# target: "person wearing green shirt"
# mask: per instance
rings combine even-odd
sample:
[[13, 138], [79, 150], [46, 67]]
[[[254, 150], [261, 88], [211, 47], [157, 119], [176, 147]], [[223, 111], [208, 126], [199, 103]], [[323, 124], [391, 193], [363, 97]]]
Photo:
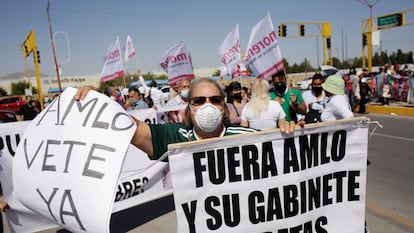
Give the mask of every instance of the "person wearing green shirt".
[[289, 88], [287, 84], [286, 76], [285, 71], [281, 71], [271, 76], [272, 78], [273, 88], [270, 92], [270, 98], [279, 102], [286, 115], [286, 120], [287, 122], [291, 121], [298, 122], [297, 117], [297, 113], [304, 115], [306, 112], [306, 105], [303, 100], [302, 95], [300, 90]]

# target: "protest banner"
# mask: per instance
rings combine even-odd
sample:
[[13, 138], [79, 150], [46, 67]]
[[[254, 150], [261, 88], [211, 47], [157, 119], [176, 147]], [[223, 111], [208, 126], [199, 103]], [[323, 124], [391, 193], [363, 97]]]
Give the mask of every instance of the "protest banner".
[[93, 91], [82, 101], [77, 101], [73, 98], [77, 90], [73, 88], [66, 88], [66, 90], [28, 125], [19, 144], [14, 158], [12, 171], [14, 192], [19, 200], [29, 209], [52, 222], [60, 225], [73, 232], [109, 232], [109, 224], [112, 210], [115, 191], [128, 146], [132, 137], [135, 132], [136, 124], [121, 106], [106, 96]]
[[222, 43], [219, 47], [219, 52], [221, 63], [226, 66], [229, 73], [231, 74], [232, 78], [237, 78], [241, 75], [240, 74], [239, 66], [241, 62], [240, 53], [240, 47], [239, 28], [237, 24], [236, 26], [233, 30], [228, 33], [226, 37]]
[[353, 118], [353, 119], [315, 125], [299, 129], [294, 133], [294, 137], [282, 134], [277, 130], [272, 130], [249, 134], [170, 145], [169, 161], [171, 170], [178, 226], [177, 232], [275, 232], [364, 232], [366, 184], [366, 164], [367, 156], [368, 124], [364, 124], [364, 118]]
[[[154, 218], [169, 212], [174, 209], [172, 197], [172, 186], [170, 178], [168, 163], [166, 162], [150, 160], [144, 152], [133, 146], [129, 145], [116, 188], [111, 218], [111, 232], [125, 232], [134, 228]], [[59, 225], [53, 223], [48, 219], [26, 208], [15, 196], [12, 181], [12, 164], [18, 145], [23, 137], [23, 133], [30, 121], [0, 124], [0, 178], [3, 188], [3, 197], [13, 207], [6, 213], [9, 227], [14, 232], [33, 232], [58, 227]], [[143, 109], [128, 111], [127, 113], [147, 123], [163, 123], [160, 119], [169, 112], [182, 111], [185, 106], [177, 106], [175, 107], [162, 107], [156, 111], [153, 109]], [[76, 182], [81, 186], [82, 180], [74, 176], [72, 182]], [[49, 121], [50, 124], [54, 124], [54, 119], [44, 119], [44, 121]], [[45, 180], [32, 180], [36, 183], [43, 183]], [[84, 198], [90, 198], [90, 194]], [[75, 159], [78, 157], [73, 157], [70, 159]], [[62, 99], [61, 102], [66, 101]], [[126, 137], [124, 140], [128, 141]]]
[[262, 78], [267, 78], [280, 71], [284, 70], [283, 56], [281, 55], [279, 43], [271, 20], [270, 15], [268, 15], [260, 21], [252, 28], [249, 40], [244, 59], [246, 63], [250, 68], [255, 76]]
[[108, 48], [105, 53], [105, 61], [103, 69], [101, 73], [101, 77], [100, 82], [104, 82], [112, 80], [118, 77], [120, 77], [124, 76], [124, 71], [121, 54], [120, 47], [119, 36], [117, 36], [116, 40], [112, 42]]
[[179, 79], [184, 78], [190, 80], [194, 79], [193, 69], [192, 66], [190, 56], [183, 41], [180, 41], [169, 49], [163, 54], [156, 59], [156, 63], [159, 64], [162, 69], [167, 73], [168, 77], [168, 84], [171, 86], [175, 85], [175, 84]]
[[29, 123], [29, 121], [5, 123], [0, 124], [0, 179], [3, 195], [3, 199], [8, 203], [11, 208], [5, 213], [9, 228], [11, 232], [35, 232], [55, 227], [58, 226], [47, 219], [32, 212], [32, 211], [28, 209], [18, 200], [14, 194], [12, 179], [11, 175], [12, 171], [13, 158], [15, 154], [22, 135], [22, 133]]

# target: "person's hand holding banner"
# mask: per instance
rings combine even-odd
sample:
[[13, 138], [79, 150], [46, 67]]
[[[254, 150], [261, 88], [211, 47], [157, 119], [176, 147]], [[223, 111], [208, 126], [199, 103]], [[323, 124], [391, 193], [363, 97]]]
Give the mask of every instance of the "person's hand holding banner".
[[13, 183], [16, 196], [29, 209], [74, 232], [109, 232], [109, 222], [114, 201], [115, 192], [126, 152], [136, 128], [135, 123], [120, 105], [107, 97], [96, 92], [91, 91], [83, 101], [74, 100], [76, 89], [67, 87], [66, 90], [28, 125], [19, 144], [13, 163]]

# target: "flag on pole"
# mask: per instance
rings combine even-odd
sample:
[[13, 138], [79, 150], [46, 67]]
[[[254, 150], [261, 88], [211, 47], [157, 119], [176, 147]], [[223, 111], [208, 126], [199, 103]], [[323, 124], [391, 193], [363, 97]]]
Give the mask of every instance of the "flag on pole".
[[219, 68], [220, 72], [220, 76], [225, 76], [229, 74], [230, 74], [227, 68], [227, 66], [220, 66]]
[[237, 24], [236, 27], [231, 31], [228, 34], [222, 43], [219, 48], [219, 52], [221, 61], [227, 68], [232, 77], [233, 78], [237, 78], [240, 76], [240, 72], [239, 67], [241, 61], [240, 54], [240, 47], [239, 28]]
[[250, 68], [254, 74], [259, 78], [266, 78], [280, 71], [284, 70], [283, 56], [281, 55], [279, 43], [276, 37], [276, 34], [269, 14], [266, 17], [261, 20], [253, 27], [251, 32], [249, 41], [244, 59], [246, 63]]
[[194, 79], [194, 76], [190, 56], [187, 50], [183, 41], [180, 41], [169, 49], [162, 55], [157, 58], [156, 61], [168, 75], [168, 85], [174, 85], [179, 79], [184, 78], [188, 80]]
[[121, 54], [120, 49], [119, 36], [117, 36], [116, 40], [110, 44], [108, 48], [105, 53], [105, 63], [102, 71], [101, 76], [100, 82], [104, 82], [112, 80], [118, 77], [124, 76], [124, 71]]
[[135, 55], [136, 55], [136, 54], [131, 37], [129, 34], [126, 39], [125, 54], [125, 62], [126, 64], [129, 60], [130, 59]]

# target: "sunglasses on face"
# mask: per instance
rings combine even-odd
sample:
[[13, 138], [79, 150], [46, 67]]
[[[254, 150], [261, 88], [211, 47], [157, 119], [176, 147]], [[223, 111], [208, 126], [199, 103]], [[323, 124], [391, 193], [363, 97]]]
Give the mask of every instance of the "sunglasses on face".
[[193, 97], [191, 100], [191, 104], [197, 106], [205, 104], [208, 98], [210, 102], [210, 103], [214, 105], [218, 105], [222, 104], [224, 100], [222, 96], [212, 96], [208, 97], [204, 96], [199, 96], [197, 97]]

